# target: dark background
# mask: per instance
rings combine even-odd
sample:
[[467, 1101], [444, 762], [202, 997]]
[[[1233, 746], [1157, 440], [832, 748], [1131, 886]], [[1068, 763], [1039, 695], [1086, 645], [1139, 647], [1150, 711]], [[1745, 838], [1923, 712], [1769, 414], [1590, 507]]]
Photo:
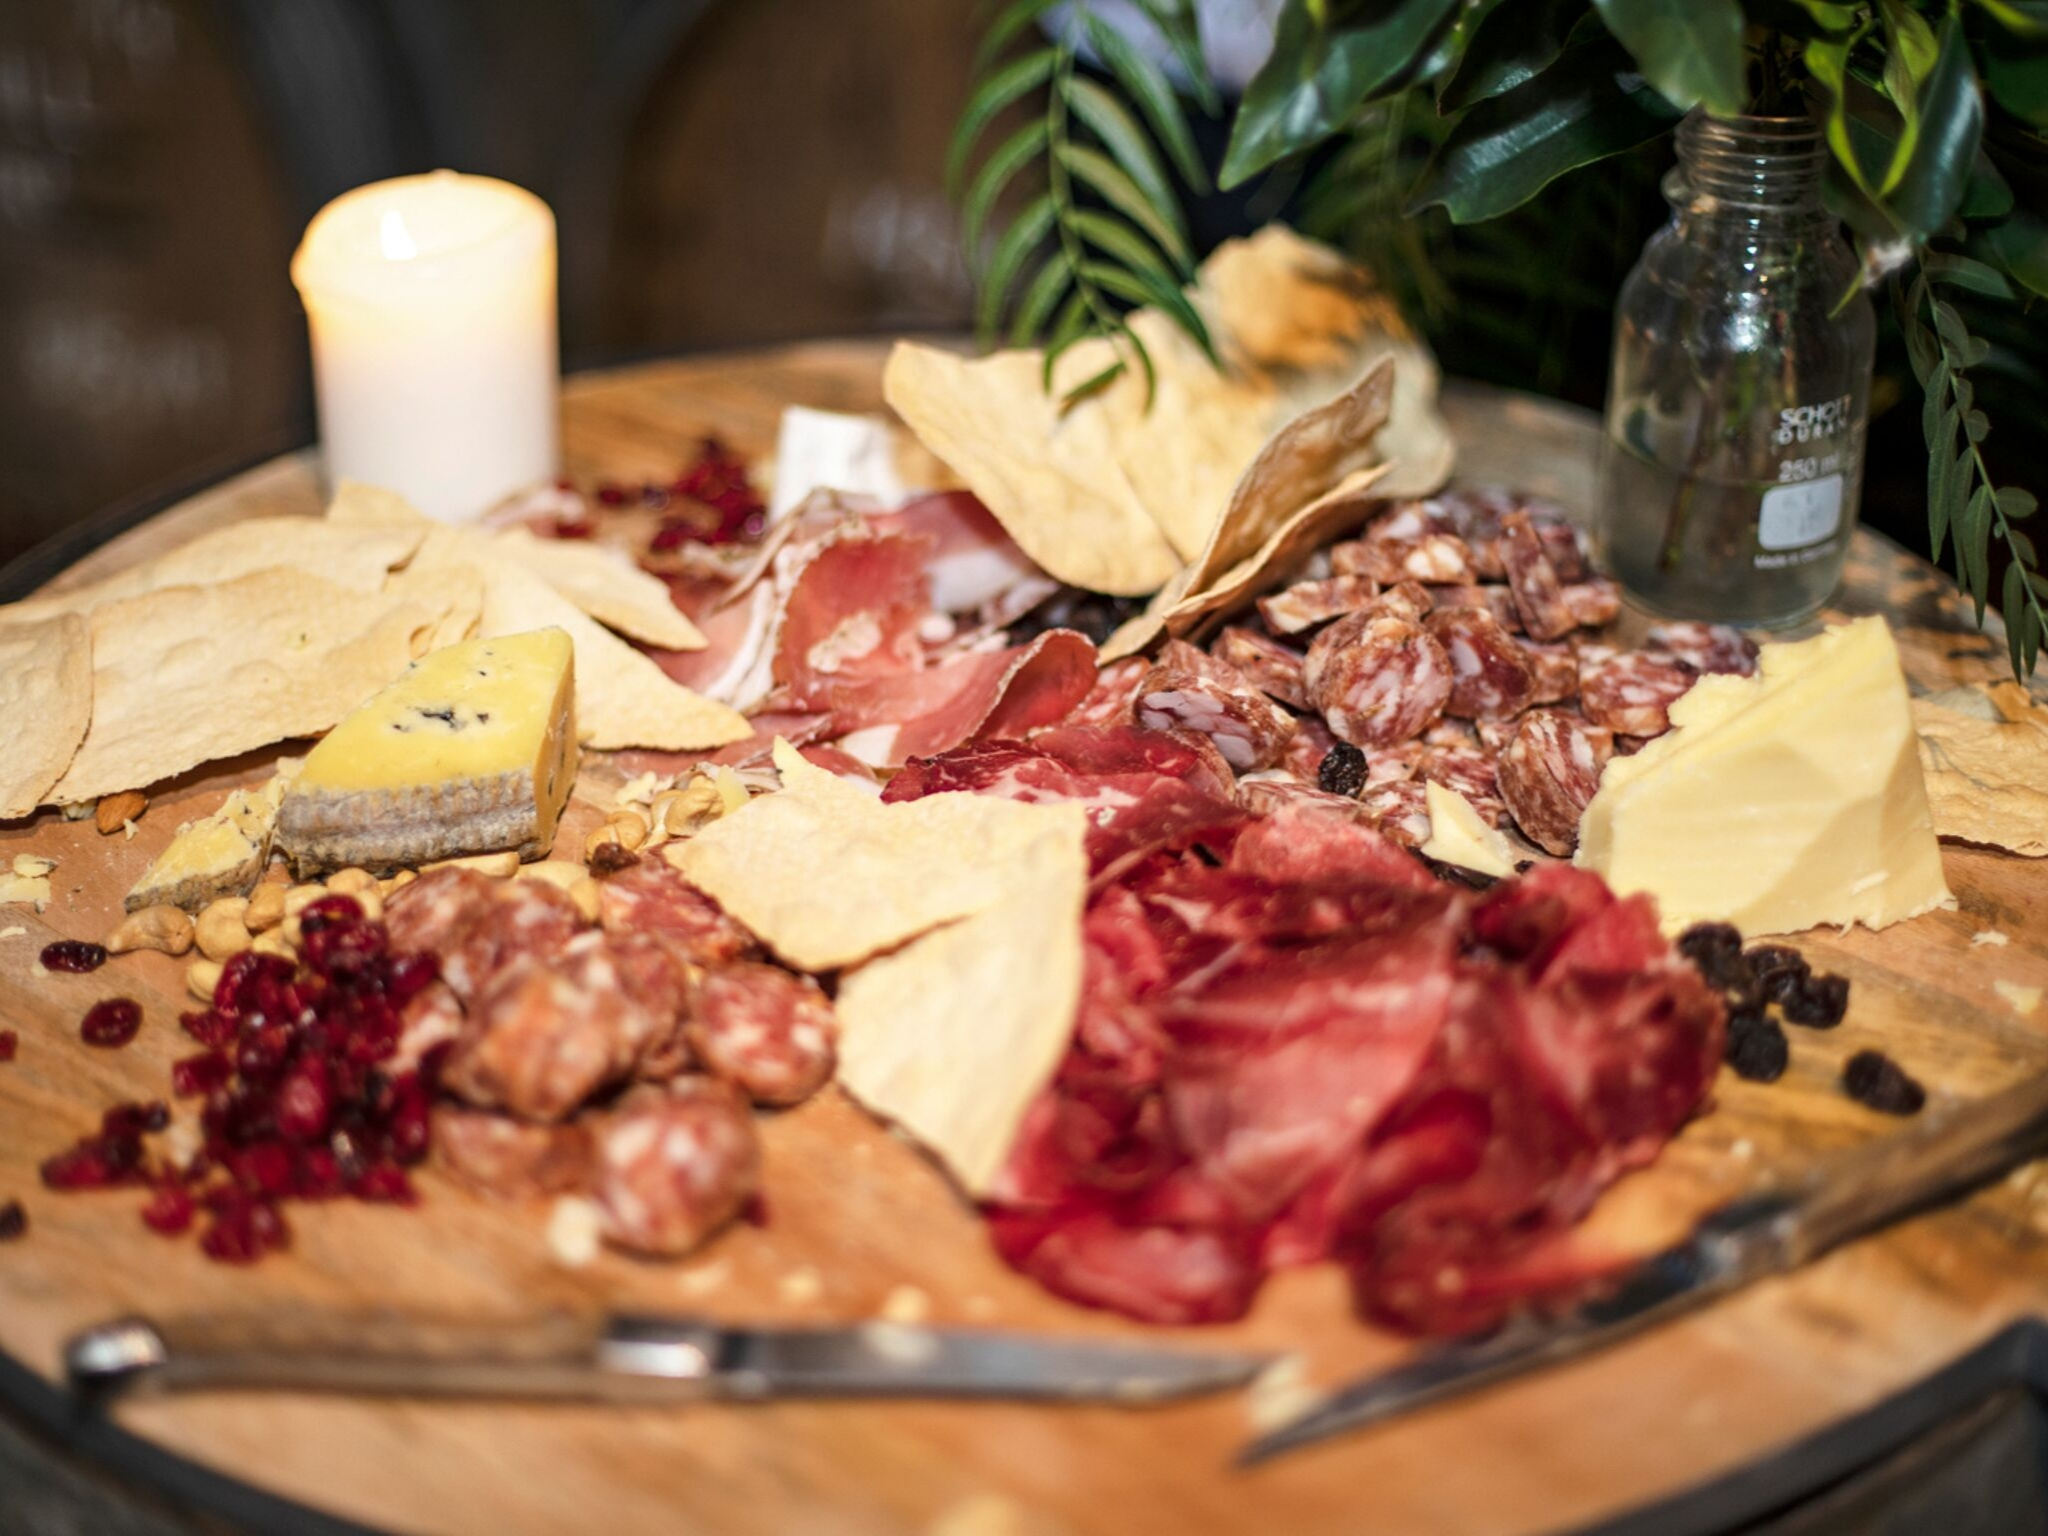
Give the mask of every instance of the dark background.
[[[305, 220], [332, 195], [365, 181], [443, 165], [510, 178], [546, 197], [561, 223], [563, 355], [570, 368], [631, 356], [801, 337], [964, 325], [971, 300], [939, 174], [946, 140], [966, 90], [979, 23], [971, 0], [0, 0], [0, 560], [108, 505], [308, 437], [312, 427], [303, 320], [285, 268]], [[1555, 185], [1531, 206], [1482, 231], [1427, 230], [1424, 322], [1449, 370], [1598, 405], [1604, 387], [1612, 294], [1665, 209], [1656, 189], [1670, 149], [1663, 143]], [[1926, 541], [1917, 400], [1894, 335], [1881, 355], [1864, 515], [1915, 549]], [[1994, 471], [2042, 490], [2033, 323], [1970, 317], [2005, 342], [1979, 390], [1994, 422]], [[1198, 209], [1197, 229], [1212, 241], [1295, 201], [1296, 179]]]

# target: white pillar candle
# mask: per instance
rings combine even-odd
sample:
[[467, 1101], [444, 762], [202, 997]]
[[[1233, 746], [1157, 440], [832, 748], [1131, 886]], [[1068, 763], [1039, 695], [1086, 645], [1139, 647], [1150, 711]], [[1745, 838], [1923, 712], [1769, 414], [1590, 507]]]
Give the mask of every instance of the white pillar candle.
[[399, 491], [432, 517], [455, 522], [473, 517], [506, 495], [554, 477], [559, 464], [555, 225], [549, 208], [533, 194], [501, 181], [443, 171], [363, 186], [329, 203], [312, 221], [292, 262], [292, 276], [308, 315], [322, 444], [329, 483], [352, 479]]

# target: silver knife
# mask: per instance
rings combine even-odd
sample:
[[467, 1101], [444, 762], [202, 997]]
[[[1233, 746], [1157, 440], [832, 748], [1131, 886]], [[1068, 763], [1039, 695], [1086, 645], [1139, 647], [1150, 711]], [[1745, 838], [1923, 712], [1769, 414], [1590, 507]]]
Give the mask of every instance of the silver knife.
[[1976, 1188], [2048, 1151], [2048, 1072], [1987, 1098], [1929, 1112], [1908, 1128], [1820, 1166], [1802, 1180], [1733, 1201], [1706, 1216], [1686, 1240], [1626, 1267], [1596, 1296], [1556, 1318], [1521, 1318], [1492, 1332], [1456, 1339], [1390, 1371], [1360, 1378], [1242, 1449], [1239, 1464], [1250, 1465], [1329, 1437], [1596, 1351], [1727, 1295], [1761, 1278], [1793, 1269], [1845, 1243]]
[[1269, 1362], [1264, 1356], [1198, 1353], [1114, 1342], [950, 1329], [886, 1322], [819, 1328], [737, 1327], [691, 1318], [556, 1315], [508, 1324], [444, 1321], [383, 1314], [277, 1314], [112, 1322], [73, 1337], [64, 1354], [69, 1380], [85, 1396], [134, 1390], [272, 1389], [394, 1395], [543, 1397], [629, 1403], [829, 1397], [934, 1397], [1113, 1402], [1138, 1406], [1242, 1386]]

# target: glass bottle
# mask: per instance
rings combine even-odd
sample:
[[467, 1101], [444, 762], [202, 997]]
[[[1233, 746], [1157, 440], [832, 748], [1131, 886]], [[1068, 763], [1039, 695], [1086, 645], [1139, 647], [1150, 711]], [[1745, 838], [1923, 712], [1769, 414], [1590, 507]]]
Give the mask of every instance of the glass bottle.
[[1855, 257], [1820, 197], [1825, 155], [1817, 125], [1805, 118], [1712, 118], [1696, 110], [1677, 129], [1679, 163], [1663, 184], [1674, 216], [1649, 242], [1619, 295], [1598, 497], [1597, 532], [1605, 563], [1635, 603], [1662, 616], [1774, 628], [1795, 624], [1820, 610], [1839, 581], [1860, 493], [1876, 324]]

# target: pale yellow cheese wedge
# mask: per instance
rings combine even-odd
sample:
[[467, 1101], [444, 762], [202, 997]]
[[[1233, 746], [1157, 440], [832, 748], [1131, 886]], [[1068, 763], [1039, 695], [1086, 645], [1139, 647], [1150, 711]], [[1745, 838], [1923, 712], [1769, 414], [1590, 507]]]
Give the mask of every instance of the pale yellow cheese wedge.
[[1425, 781], [1426, 803], [1432, 833], [1419, 850], [1425, 857], [1485, 875], [1506, 878], [1514, 873], [1515, 853], [1503, 834], [1487, 824], [1470, 801], [1453, 789], [1433, 781]]

